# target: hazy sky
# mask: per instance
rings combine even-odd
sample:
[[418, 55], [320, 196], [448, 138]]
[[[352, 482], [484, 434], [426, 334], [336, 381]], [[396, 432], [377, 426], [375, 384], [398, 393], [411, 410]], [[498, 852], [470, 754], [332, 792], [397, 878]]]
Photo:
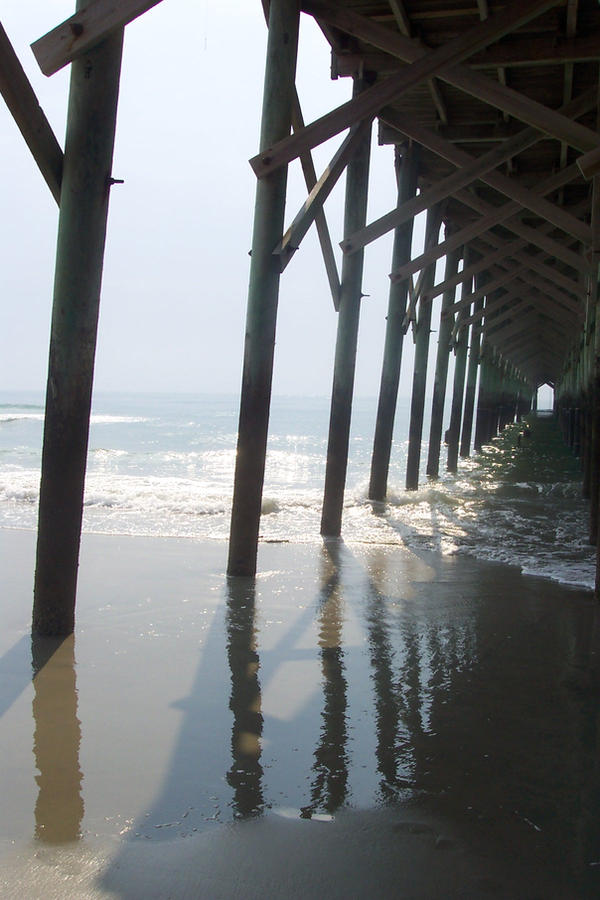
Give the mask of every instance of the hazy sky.
[[[126, 180], [112, 189], [102, 295], [95, 384], [97, 390], [239, 391], [255, 181], [248, 159], [257, 152], [266, 38], [261, 0], [165, 0], [126, 28], [113, 176]], [[0, 268], [3, 286], [0, 365], [0, 390], [45, 389], [57, 219], [57, 207], [8, 111], [0, 101], [0, 146], [3, 162], [2, 195], [3, 221]], [[336, 320], [315, 234], [311, 231], [282, 277], [274, 381], [275, 393], [330, 394]], [[3, 0], [2, 21], [61, 145], [63, 146], [69, 75], [68, 68], [48, 79], [40, 73], [28, 45], [75, 11], [71, 0]], [[357, 394], [378, 393], [391, 258], [390, 235], [367, 248], [363, 290], [371, 296], [363, 302], [356, 387]], [[351, 80], [331, 81], [329, 47], [311, 18], [302, 16], [297, 83], [306, 122], [349, 98]], [[374, 133], [369, 221], [394, 207], [396, 195], [392, 147], [377, 147]], [[342, 177], [326, 208], [334, 245], [341, 265], [343, 181]], [[306, 197], [298, 162], [290, 167], [286, 225]], [[341, 140], [341, 136], [314, 151], [319, 174]], [[407, 337], [402, 392], [410, 392], [413, 341]]]

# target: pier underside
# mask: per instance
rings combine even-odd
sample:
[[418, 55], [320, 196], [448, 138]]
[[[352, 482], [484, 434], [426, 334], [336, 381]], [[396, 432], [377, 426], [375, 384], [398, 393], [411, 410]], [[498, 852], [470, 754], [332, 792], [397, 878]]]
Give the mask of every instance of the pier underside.
[[[410, 330], [415, 346], [406, 489], [418, 490], [431, 330], [439, 331], [426, 471], [431, 478], [439, 476], [445, 399], [452, 392], [452, 414], [446, 434], [448, 470], [456, 470], [458, 452], [466, 457], [535, 405], [539, 385], [550, 385], [566, 439], [581, 460], [583, 491], [590, 499], [589, 541], [597, 541], [599, 424], [597, 301], [598, 297], [597, 174], [600, 169], [600, 141], [597, 129], [599, 8], [592, 0], [521, 4], [421, 2], [344, 2], [305, 0], [299, 3], [265, 3], [265, 12], [280, 6], [314, 17], [332, 48], [332, 77], [354, 79], [353, 98], [310, 124], [303, 124], [296, 95], [281, 126], [294, 132], [276, 141], [265, 139], [252, 163], [260, 188], [298, 158], [306, 168], [313, 148], [335, 135], [348, 134], [318, 182], [308, 178], [309, 197], [276, 247], [253, 244], [253, 271], [262, 258], [280, 257], [283, 272], [312, 221], [317, 221], [334, 304], [339, 313], [322, 526], [324, 536], [340, 536], [362, 285], [362, 258], [372, 242], [394, 230], [390, 294], [369, 497], [385, 501], [403, 338]], [[371, 221], [355, 219], [366, 177], [359, 161], [367, 127], [376, 124], [380, 144], [395, 144], [398, 193], [387, 213]], [[249, 505], [246, 444], [240, 439], [231, 533], [230, 574], [253, 574], [256, 569], [256, 540], [249, 537], [248, 520], [258, 527], [260, 496]], [[323, 210], [325, 200], [345, 165], [347, 170], [342, 272], [339, 287]], [[257, 403], [252, 371], [261, 371], [263, 407], [268, 410], [272, 357], [265, 343], [247, 343], [240, 422]], [[425, 210], [428, 214], [424, 251], [413, 258], [410, 236], [414, 217]], [[267, 436], [253, 445], [259, 483], [263, 473]], [[453, 387], [447, 385], [449, 354], [456, 354]], [[446, 273], [436, 281], [436, 262], [446, 256]], [[269, 34], [276, 54], [278, 24], [272, 20]], [[256, 216], [269, 215], [259, 190]], [[294, 64], [288, 58], [287, 79], [293, 86]], [[250, 304], [248, 326], [260, 313]]]

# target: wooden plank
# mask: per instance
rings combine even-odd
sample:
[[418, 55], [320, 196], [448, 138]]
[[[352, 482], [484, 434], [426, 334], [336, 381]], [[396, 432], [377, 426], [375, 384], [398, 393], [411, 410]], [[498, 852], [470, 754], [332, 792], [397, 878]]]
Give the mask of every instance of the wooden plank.
[[159, 0], [105, 0], [91, 0], [87, 5], [31, 45], [32, 50], [42, 72], [49, 77], [75, 59], [80, 57], [111, 34], [132, 21], [159, 3]]
[[422, 54], [420, 58], [400, 72], [374, 85], [366, 91], [306, 126], [304, 130], [286, 138], [251, 159], [250, 163], [257, 176], [261, 177], [296, 158], [302, 152], [318, 145], [361, 120], [373, 116], [384, 106], [400, 94], [455, 64], [561, 2], [561, 0], [521, 0], [520, 4], [513, 4], [433, 51]]
[[4, 29], [0, 23], [0, 91], [47, 184], [56, 202], [60, 202], [63, 161], [63, 152], [46, 117], [39, 104], [36, 96]]
[[361, 145], [366, 133], [370, 133], [371, 121], [365, 120], [352, 128], [318, 181], [310, 192], [308, 197], [294, 218], [274, 253], [280, 256], [282, 273], [287, 266], [315, 218], [317, 213], [322, 210], [324, 204], [357, 148]]
[[[512, 116], [584, 152], [592, 149], [600, 144], [600, 138], [597, 133], [583, 126], [560, 113], [550, 109], [474, 70], [467, 66], [455, 66], [438, 72], [437, 77], [475, 97], [498, 108]], [[303, 10], [351, 35], [369, 43], [410, 64], [431, 52], [417, 40], [412, 40], [366, 17], [322, 1], [303, 0], [302, 5]]]

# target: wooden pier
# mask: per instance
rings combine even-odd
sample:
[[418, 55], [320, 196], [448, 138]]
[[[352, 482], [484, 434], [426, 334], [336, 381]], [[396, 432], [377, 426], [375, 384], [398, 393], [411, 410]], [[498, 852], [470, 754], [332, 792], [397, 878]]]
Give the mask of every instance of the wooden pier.
[[[539, 386], [550, 385], [564, 438], [581, 462], [583, 492], [590, 500], [589, 541], [598, 544], [600, 431], [600, 328], [598, 310], [600, 134], [598, 127], [600, 8], [596, 0], [470, 0], [461, 4], [430, 0], [263, 0], [268, 34], [260, 147], [250, 164], [256, 179], [256, 199], [228, 570], [229, 576], [256, 574], [280, 281], [292, 256], [301, 273], [301, 241], [313, 222], [317, 230], [338, 321], [321, 533], [327, 537], [343, 535], [343, 507], [363, 285], [363, 261], [370, 244], [392, 231], [394, 236], [383, 358], [372, 362], [382, 369], [369, 489], [371, 500], [385, 502], [403, 344], [407, 336], [415, 341], [406, 489], [416, 491], [423, 482], [421, 456], [433, 331], [436, 341], [426, 473], [431, 480], [479, 448], [534, 407]], [[159, 0], [79, 0], [74, 15], [32, 46], [40, 67], [47, 76], [71, 64], [70, 102], [64, 156], [5, 33], [0, 29], [0, 89], [60, 209], [44, 439], [33, 626], [41, 634], [68, 634], [73, 628], [92, 382], [124, 28]], [[294, 80], [300, 16], [314, 17], [331, 49], [331, 74], [353, 85], [348, 101], [312, 122], [305, 123]], [[398, 191], [385, 215], [368, 221], [369, 166], [373, 131], [381, 144], [394, 144]], [[286, 231], [285, 212], [288, 166], [302, 164], [308, 191], [307, 201]], [[338, 178], [346, 173], [344, 234], [329, 234], [325, 202]], [[316, 173], [311, 150], [339, 135], [339, 148], [322, 174]], [[411, 241], [415, 216], [427, 212], [425, 248], [413, 257]], [[436, 282], [436, 263], [445, 259], [444, 273]]]

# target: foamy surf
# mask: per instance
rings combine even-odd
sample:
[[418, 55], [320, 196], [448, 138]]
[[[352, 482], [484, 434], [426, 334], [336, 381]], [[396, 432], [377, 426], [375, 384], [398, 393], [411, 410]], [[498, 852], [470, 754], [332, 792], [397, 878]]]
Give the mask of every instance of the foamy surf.
[[[346, 542], [402, 544], [417, 551], [432, 550], [446, 554], [470, 554], [481, 559], [512, 564], [527, 573], [586, 588], [594, 587], [595, 553], [586, 542], [587, 514], [575, 461], [544, 449], [529, 468], [523, 468], [525, 456], [517, 448], [517, 427], [507, 429], [499, 441], [471, 459], [461, 460], [458, 473], [432, 481], [422, 475], [418, 492], [403, 489], [407, 447], [406, 412], [399, 414], [390, 470], [388, 500], [377, 504], [367, 499], [373, 420], [372, 404], [362, 401], [355, 409], [343, 517], [343, 535]], [[104, 399], [92, 415], [83, 530], [98, 533], [179, 537], [201, 540], [226, 540], [228, 535], [237, 438], [231, 428], [237, 412], [237, 398], [191, 397], [118, 397]], [[263, 541], [320, 542], [320, 521], [326, 457], [327, 404], [324, 400], [275, 399], [265, 477], [260, 533]], [[0, 428], [0, 524], [5, 527], [36, 528], [43, 413], [33, 404], [1, 404], [0, 418], [11, 416], [10, 427]]]

